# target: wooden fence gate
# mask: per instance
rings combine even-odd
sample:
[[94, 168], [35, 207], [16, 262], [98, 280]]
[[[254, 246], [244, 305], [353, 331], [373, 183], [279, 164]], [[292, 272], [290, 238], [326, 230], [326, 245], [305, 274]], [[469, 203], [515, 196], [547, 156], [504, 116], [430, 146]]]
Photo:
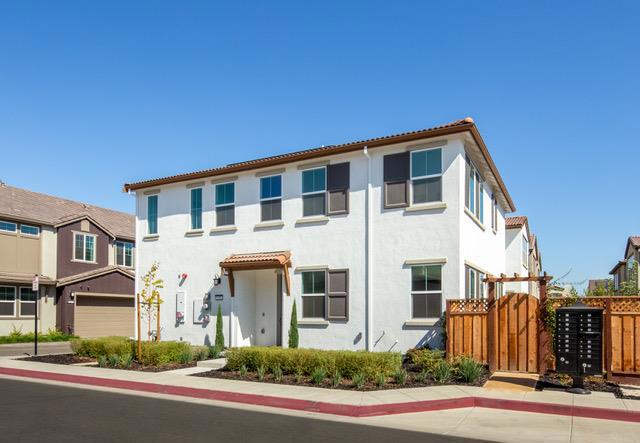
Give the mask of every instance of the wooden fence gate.
[[[507, 371], [536, 373], [546, 371], [549, 354], [549, 339], [541, 320], [541, 309], [546, 299], [546, 285], [550, 278], [546, 276], [536, 277], [505, 277], [488, 277], [488, 299], [462, 299], [447, 300], [446, 312], [447, 352], [448, 356], [469, 355], [476, 360], [489, 365], [491, 371]], [[538, 281], [540, 285], [540, 299], [528, 294], [509, 294], [496, 298], [495, 284], [514, 281]]]

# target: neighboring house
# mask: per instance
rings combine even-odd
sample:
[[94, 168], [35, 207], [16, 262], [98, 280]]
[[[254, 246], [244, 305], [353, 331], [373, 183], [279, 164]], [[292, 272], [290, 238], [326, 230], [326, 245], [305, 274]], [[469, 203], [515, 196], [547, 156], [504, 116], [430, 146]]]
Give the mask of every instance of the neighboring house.
[[[0, 184], [0, 335], [5, 335], [15, 329], [25, 332], [34, 330], [35, 303], [38, 302], [39, 330], [45, 332], [50, 329], [56, 329], [82, 336], [133, 335], [134, 317], [134, 281], [135, 219], [132, 215]], [[37, 295], [32, 289], [32, 280], [35, 274], [39, 276], [40, 288]]]
[[600, 288], [605, 289], [609, 289], [610, 281], [609, 279], [589, 279], [588, 282], [587, 291], [590, 292], [594, 291]]
[[[529, 237], [529, 244], [528, 267], [528, 272], [533, 275], [542, 275], [542, 257], [539, 248], [537, 235], [531, 234]], [[528, 293], [536, 295], [539, 293], [539, 282], [529, 282], [528, 289]]]
[[124, 190], [136, 193], [138, 272], [143, 274], [158, 260], [160, 277], [164, 279], [164, 302], [161, 306], [162, 336], [166, 340], [182, 339], [193, 343], [214, 342], [216, 306], [222, 306], [226, 344], [234, 346], [257, 345], [286, 345], [293, 302], [297, 304], [300, 347], [403, 351], [422, 344], [440, 345], [440, 320], [447, 299], [485, 297], [484, 275], [488, 273], [498, 275], [505, 272], [505, 235], [504, 214], [515, 210], [514, 203], [473, 121], [469, 118], [435, 128], [297, 152], [227, 165], [219, 168], [126, 184]]
[[[505, 222], [506, 238], [506, 274], [509, 276], [516, 274], [523, 276], [527, 276], [530, 272], [534, 275], [540, 275], [530, 268], [530, 258], [531, 252], [530, 243], [531, 235], [527, 216], [516, 216], [506, 218]], [[504, 292], [513, 292], [526, 293], [530, 290], [528, 282], [513, 282], [504, 284]]]
[[619, 261], [612, 269], [609, 274], [613, 276], [613, 282], [615, 290], [620, 289], [622, 283], [626, 281], [631, 277], [633, 268], [640, 260], [640, 236], [630, 236], [627, 241], [624, 254], [624, 260]]

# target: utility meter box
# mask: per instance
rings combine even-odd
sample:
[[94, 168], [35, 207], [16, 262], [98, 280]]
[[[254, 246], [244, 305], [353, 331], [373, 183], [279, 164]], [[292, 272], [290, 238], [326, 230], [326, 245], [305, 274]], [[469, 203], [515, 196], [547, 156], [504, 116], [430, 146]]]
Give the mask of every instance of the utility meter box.
[[556, 309], [556, 368], [558, 373], [562, 373], [577, 377], [582, 377], [590, 375], [601, 375], [603, 371], [603, 361], [602, 357], [603, 347], [603, 318], [602, 309], [587, 306], [580, 302], [568, 307]]
[[176, 294], [176, 323], [185, 323], [185, 301], [186, 295], [184, 291], [178, 291]]

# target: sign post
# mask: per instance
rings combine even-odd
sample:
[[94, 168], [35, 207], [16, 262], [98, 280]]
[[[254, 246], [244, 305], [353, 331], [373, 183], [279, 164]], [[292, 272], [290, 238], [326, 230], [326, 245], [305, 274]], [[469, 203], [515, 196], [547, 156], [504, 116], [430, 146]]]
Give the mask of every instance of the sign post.
[[34, 355], [38, 355], [38, 310], [39, 296], [38, 298], [39, 292], [39, 279], [37, 273], [32, 280], [32, 289], [35, 293], [35, 304], [34, 327]]

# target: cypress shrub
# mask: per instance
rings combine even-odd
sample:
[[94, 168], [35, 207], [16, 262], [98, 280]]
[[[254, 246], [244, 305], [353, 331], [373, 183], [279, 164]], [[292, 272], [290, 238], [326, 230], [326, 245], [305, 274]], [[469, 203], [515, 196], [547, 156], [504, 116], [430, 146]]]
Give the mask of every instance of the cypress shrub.
[[221, 305], [222, 304], [218, 304], [216, 323], [215, 347], [221, 352], [224, 348], [224, 342], [223, 325]]
[[294, 301], [292, 311], [290, 326], [289, 333], [289, 337], [288, 346], [293, 349], [298, 348], [299, 342], [299, 337], [297, 319], [297, 309], [295, 299]]

